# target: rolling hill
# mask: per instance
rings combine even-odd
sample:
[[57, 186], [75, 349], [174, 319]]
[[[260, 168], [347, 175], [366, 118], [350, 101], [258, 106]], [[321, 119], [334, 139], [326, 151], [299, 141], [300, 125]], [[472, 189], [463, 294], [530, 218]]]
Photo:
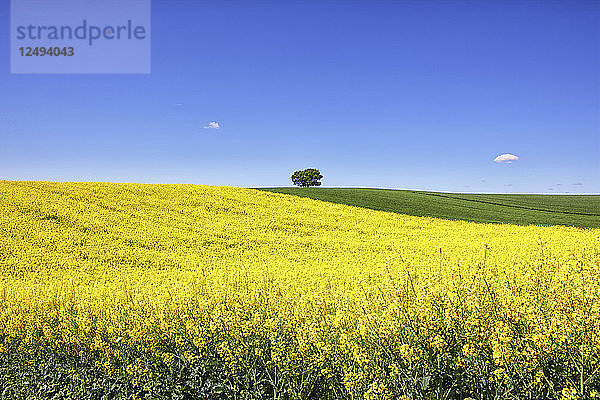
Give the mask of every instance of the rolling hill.
[[[600, 305], [600, 230], [558, 226], [527, 226], [486, 224], [413, 216], [242, 188], [188, 185], [26, 182], [0, 181], [0, 398], [27, 399], [37, 398], [256, 399], [372, 399], [435, 398], [469, 398], [480, 381], [478, 398], [549, 398], [548, 393], [583, 376], [570, 360], [580, 361], [581, 370], [594, 371], [600, 363], [598, 348]], [[545, 206], [550, 214], [592, 219], [586, 203], [562, 204], [560, 198], [486, 197], [387, 191], [351, 190], [357, 203], [378, 200], [392, 209], [411, 200], [413, 212], [467, 215], [472, 207], [484, 219], [498, 208], [529, 214]], [[344, 190], [312, 189], [298, 193], [337, 195], [343, 200]], [[587, 387], [600, 391], [597, 380]]]
[[600, 228], [600, 195], [532, 195], [510, 194], [466, 194], [400, 190], [357, 188], [285, 188], [264, 188], [260, 190], [310, 198], [329, 202], [417, 216], [425, 216], [456, 220], [464, 220], [485, 223], [508, 223], [522, 225], [563, 225], [584, 228]]

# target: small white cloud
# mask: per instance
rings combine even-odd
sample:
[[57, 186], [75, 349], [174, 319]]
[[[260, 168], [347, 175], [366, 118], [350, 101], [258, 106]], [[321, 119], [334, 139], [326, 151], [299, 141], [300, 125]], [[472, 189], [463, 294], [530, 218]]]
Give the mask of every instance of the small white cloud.
[[515, 155], [508, 153], [507, 154], [503, 154], [496, 157], [493, 161], [497, 163], [511, 163], [515, 161], [519, 160], [519, 157]]
[[220, 129], [220, 127], [219, 123], [215, 121], [211, 121], [208, 125], [203, 127], [205, 129]]

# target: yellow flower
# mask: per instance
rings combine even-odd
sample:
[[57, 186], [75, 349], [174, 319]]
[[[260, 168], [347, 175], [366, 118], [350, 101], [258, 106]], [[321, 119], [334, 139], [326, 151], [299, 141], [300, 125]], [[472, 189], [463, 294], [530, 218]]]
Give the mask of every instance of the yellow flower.
[[[399, 376], [407, 368], [438, 368], [437, 359], [461, 361], [464, 369], [494, 361], [493, 383], [513, 379], [514, 371], [535, 371], [534, 384], [561, 386], [541, 371], [543, 365], [565, 359], [589, 360], [587, 368], [599, 364], [600, 304], [600, 230], [553, 226], [518, 226], [506, 224], [481, 224], [396, 214], [247, 189], [190, 185], [155, 185], [0, 181], [0, 353], [38, 365], [37, 355], [74, 349], [72, 355], [87, 358], [104, 375], [123, 376], [141, 386], [174, 368], [176, 358], [193, 364], [219, 362], [225, 374], [233, 376], [254, 367], [276, 371], [291, 382], [305, 382], [305, 374], [323, 375], [323, 380], [343, 375], [345, 388], [353, 398], [398, 398]], [[576, 399], [579, 394], [573, 387], [560, 392], [563, 399]], [[481, 379], [487, 368], [468, 372]], [[88, 376], [73, 367], [69, 376]], [[573, 369], [565, 361], [564, 370]]]
[[561, 393], [562, 395], [561, 399], [564, 400], [576, 400], [579, 398], [577, 394], [577, 390], [573, 388], [564, 388]]

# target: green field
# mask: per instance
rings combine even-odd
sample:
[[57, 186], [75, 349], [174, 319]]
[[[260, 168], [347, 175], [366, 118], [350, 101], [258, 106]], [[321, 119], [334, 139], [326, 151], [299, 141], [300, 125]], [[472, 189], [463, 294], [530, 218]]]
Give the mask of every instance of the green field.
[[508, 194], [468, 194], [361, 188], [263, 188], [262, 190], [310, 198], [329, 202], [418, 216], [423, 216], [488, 223], [507, 223], [523, 225], [564, 225], [585, 228], [600, 228], [600, 195], [530, 195]]

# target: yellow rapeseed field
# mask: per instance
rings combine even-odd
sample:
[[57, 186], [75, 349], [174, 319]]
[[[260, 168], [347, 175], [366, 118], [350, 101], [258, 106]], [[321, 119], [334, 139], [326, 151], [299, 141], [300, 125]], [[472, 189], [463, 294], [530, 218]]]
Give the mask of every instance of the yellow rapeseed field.
[[539, 398], [577, 399], [597, 396], [600, 391], [600, 230], [473, 223], [394, 214], [247, 189], [188, 185], [15, 182], [0, 181], [0, 398], [268, 398], [275, 399], [346, 398], [350, 399]]

